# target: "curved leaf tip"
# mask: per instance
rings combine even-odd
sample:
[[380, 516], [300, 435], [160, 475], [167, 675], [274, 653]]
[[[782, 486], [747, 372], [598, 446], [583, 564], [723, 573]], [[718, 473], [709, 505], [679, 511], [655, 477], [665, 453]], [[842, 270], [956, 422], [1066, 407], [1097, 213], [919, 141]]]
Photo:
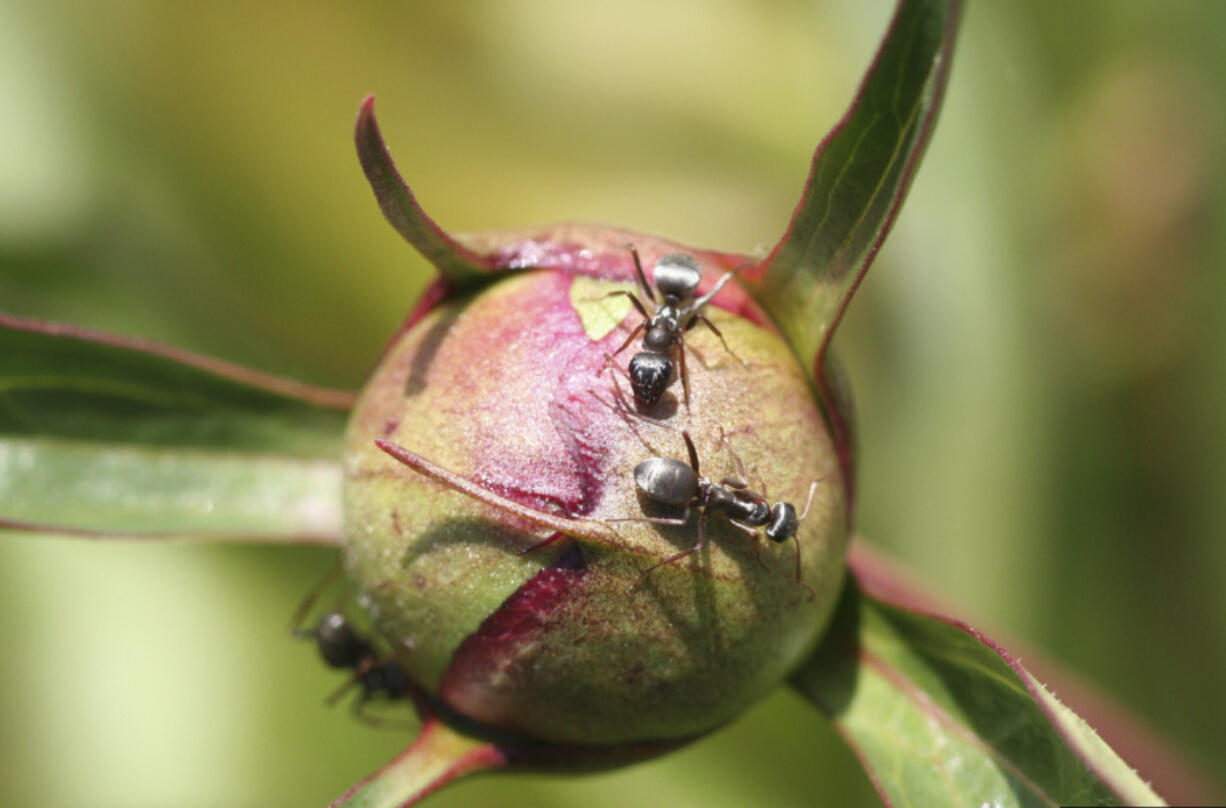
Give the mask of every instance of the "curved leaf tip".
[[490, 262], [462, 246], [425, 213], [396, 167], [382, 137], [374, 112], [374, 95], [368, 95], [361, 104], [355, 129], [355, 142], [361, 166], [384, 216], [396, 231], [415, 248], [452, 284], [466, 284], [478, 281], [492, 269]]
[[895, 220], [928, 141], [943, 99], [961, 12], [961, 0], [900, 0], [887, 32], [846, 114], [816, 149], [800, 200], [782, 237], [764, 261], [742, 275], [745, 284], [771, 314], [812, 375], [842, 461], [849, 506], [854, 506], [854, 471], [851, 429], [840, 409], [840, 394], [833, 389], [826, 360], [828, 345], [842, 314]]
[[941, 106], [961, 12], [961, 0], [900, 0], [885, 36], [846, 114], [817, 147], [801, 197], [785, 232], [766, 259], [743, 276], [779, 322], [798, 353], [812, 362], [823, 352], [847, 304], [892, 225], [913, 178]]

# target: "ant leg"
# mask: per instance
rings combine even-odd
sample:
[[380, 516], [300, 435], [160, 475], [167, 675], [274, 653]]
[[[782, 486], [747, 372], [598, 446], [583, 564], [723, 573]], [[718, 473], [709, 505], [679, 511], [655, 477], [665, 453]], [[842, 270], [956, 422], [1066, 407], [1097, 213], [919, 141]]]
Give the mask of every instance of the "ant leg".
[[681, 551], [658, 562], [647, 568], [627, 591], [629, 593], [638, 588], [650, 573], [659, 567], [669, 565], [703, 549], [705, 545], [705, 525], [706, 513], [705, 508], [700, 514], [698, 524], [698, 537], [696, 543], [688, 549]]
[[416, 726], [413, 722], [390, 720], [371, 715], [364, 710], [369, 700], [364, 698], [354, 699], [351, 709], [352, 716], [358, 721], [377, 729], [411, 730]]
[[[810, 592], [810, 601], [814, 598], [816, 594], [813, 589], [802, 581], [801, 576], [801, 549], [798, 534], [794, 532], [792, 536], [795, 546], [796, 572], [796, 578], [797, 582]], [[798, 522], [804, 519], [807, 515], [809, 511], [814, 497], [818, 482], [816, 480], [811, 483], [805, 507], [803, 511], [797, 520]]]
[[696, 476], [701, 476], [696, 448], [688, 432], [683, 429], [682, 435], [687, 448], [690, 464]]
[[654, 305], [657, 302], [653, 291], [651, 287], [647, 282], [638, 251], [635, 245], [632, 243], [627, 245], [631, 253], [636, 273], [636, 282], [643, 293]]
[[678, 355], [679, 359], [678, 370], [682, 382], [684, 402], [688, 412], [690, 405], [690, 388], [687, 368], [686, 363], [686, 350], [683, 338], [678, 340]]
[[728, 519], [727, 521], [736, 528], [740, 529], [749, 535], [755, 537], [758, 535], [758, 529], [760, 528], [744, 524], [734, 519]]
[[[719, 429], [720, 441], [733, 459], [739, 475], [739, 479], [723, 478], [723, 484], [734, 489], [745, 490], [749, 489], [749, 478], [742, 460], [732, 447], [721, 425]], [[760, 545], [758, 527], [747, 526], [733, 520], [728, 520], [734, 525], [748, 533], [752, 538], [751, 546], [754, 552], [755, 558], [763, 569], [768, 569], [760, 556]], [[757, 496], [756, 492], [749, 490], [750, 495]], [[761, 497], [764, 502], [767, 497], [763, 493]]]
[[689, 522], [688, 507], [686, 516], [678, 518], [658, 517], [627, 517], [609, 518], [604, 521], [608, 522], [641, 522], [653, 524], [673, 526], [686, 526]]
[[690, 312], [697, 312], [719, 293], [722, 289], [731, 279], [740, 268], [725, 273], [717, 283], [704, 295], [693, 302], [687, 309]]
[[603, 354], [605, 362], [603, 367], [596, 373], [598, 375], [606, 370], [611, 372], [616, 371], [620, 372], [622, 376], [629, 380], [629, 375], [628, 370], [615, 364], [615, 355], [605, 351]]
[[807, 590], [810, 596], [809, 599], [812, 600], [816, 595], [814, 589], [804, 582], [801, 577], [801, 550], [798, 536], [794, 533], [792, 537], [795, 544], [795, 554], [796, 582]]
[[731, 456], [735, 463], [741, 484], [731, 486], [737, 488], [746, 488], [748, 477], [742, 460], [739, 456], [733, 449], [724, 431], [722, 425], [719, 428], [720, 441]]
[[692, 345], [687, 345], [687, 350], [702, 366], [705, 370], [709, 370], [712, 368], [712, 364], [707, 360], [705, 354], [697, 348]]
[[350, 711], [354, 719], [372, 727], [378, 728], [382, 728], [384, 722], [380, 719], [374, 716], [369, 715], [365, 710], [368, 699], [360, 696], [351, 702]]
[[650, 319], [650, 315], [639, 299], [631, 292], [623, 290], [619, 290], [609, 292], [605, 295], [589, 299], [594, 301], [603, 300], [616, 296], [625, 296], [629, 298], [631, 302], [641, 315], [646, 319]]
[[610, 374], [613, 384], [614, 400], [610, 401], [594, 390], [589, 390], [589, 395], [598, 402], [612, 411], [624, 421], [626, 425], [643, 446], [654, 453], [660, 453], [641, 432], [638, 424], [631, 420], [631, 418], [671, 431], [676, 431], [675, 427], [667, 423], [639, 413], [631, 406], [618, 380], [613, 368], [609, 368]]
[[735, 520], [729, 519], [730, 524], [746, 532], [752, 539], [751, 544], [756, 560], [763, 569], [768, 569], [766, 565], [762, 560], [760, 552], [759, 528], [743, 524]]
[[308, 638], [316, 635], [313, 629], [302, 629], [302, 623], [307, 614], [317, 601], [323, 591], [339, 577], [342, 571], [342, 564], [338, 561], [314, 587], [308, 593], [292, 614], [289, 628], [290, 636], [296, 638]]
[[645, 329], [647, 323], [646, 319], [635, 327], [627, 338], [618, 349], [611, 354], [611, 356], [615, 357], [627, 348]]
[[361, 679], [375, 664], [371, 658], [365, 658], [361, 662], [345, 680], [345, 681], [328, 695], [325, 699], [325, 704], [329, 706], [334, 706], [351, 688], [360, 683]]
[[698, 313], [695, 318], [691, 322], [689, 328], [693, 328], [699, 321], [705, 325], [718, 337], [726, 352], [740, 363], [743, 367], [748, 368], [750, 364], [744, 360], [731, 350], [723, 336], [721, 331], [702, 313]]

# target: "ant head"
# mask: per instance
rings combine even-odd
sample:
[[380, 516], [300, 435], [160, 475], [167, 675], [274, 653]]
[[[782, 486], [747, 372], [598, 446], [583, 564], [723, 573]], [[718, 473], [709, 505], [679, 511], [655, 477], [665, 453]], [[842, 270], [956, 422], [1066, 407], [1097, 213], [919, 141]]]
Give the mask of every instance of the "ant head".
[[775, 542], [783, 542], [795, 535], [798, 527], [799, 521], [795, 509], [790, 503], [778, 502], [771, 509], [771, 520], [765, 531], [768, 538]]
[[315, 632], [316, 643], [322, 657], [329, 666], [335, 668], [353, 668], [373, 653], [368, 643], [360, 636], [346, 617], [338, 612], [329, 612], [322, 617]]
[[692, 257], [683, 253], [671, 253], [659, 259], [654, 266], [653, 277], [656, 288], [667, 298], [672, 297], [679, 301], [687, 300], [693, 297], [701, 281], [702, 273], [697, 261]]

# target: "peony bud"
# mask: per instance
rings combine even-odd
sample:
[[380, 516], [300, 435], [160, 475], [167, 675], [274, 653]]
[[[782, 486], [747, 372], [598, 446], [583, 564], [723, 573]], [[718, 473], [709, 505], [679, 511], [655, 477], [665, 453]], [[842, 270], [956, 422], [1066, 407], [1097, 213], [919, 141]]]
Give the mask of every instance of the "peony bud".
[[[348, 428], [345, 478], [346, 564], [381, 634], [418, 687], [449, 709], [481, 724], [534, 740], [597, 745], [686, 739], [723, 724], [779, 684], [814, 645], [831, 614], [842, 580], [848, 529], [844, 486], [834, 448], [804, 372], [770, 321], [733, 280], [704, 311], [736, 357], [702, 324], [686, 333], [689, 406], [677, 381], [644, 414], [664, 425], [637, 417], [625, 374], [640, 339], [609, 361], [643, 317], [625, 296], [606, 296], [635, 277], [626, 233], [572, 227], [526, 240], [509, 238], [502, 249], [524, 255], [550, 253], [549, 268], [506, 275], [480, 291], [444, 300], [394, 340], [364, 391]], [[793, 542], [774, 543], [735, 526], [724, 512], [696, 510], [683, 527], [614, 519], [681, 516], [681, 509], [654, 503], [635, 486], [634, 468], [653, 456], [689, 461], [682, 431], [693, 437], [702, 474], [714, 482], [744, 474], [749, 487], [802, 512], [815, 480], [815, 494]], [[713, 253], [696, 253], [708, 290], [737, 258]], [[653, 238], [634, 236], [646, 266], [679, 247]], [[705, 520], [705, 550], [650, 569], [696, 543], [700, 518]]]

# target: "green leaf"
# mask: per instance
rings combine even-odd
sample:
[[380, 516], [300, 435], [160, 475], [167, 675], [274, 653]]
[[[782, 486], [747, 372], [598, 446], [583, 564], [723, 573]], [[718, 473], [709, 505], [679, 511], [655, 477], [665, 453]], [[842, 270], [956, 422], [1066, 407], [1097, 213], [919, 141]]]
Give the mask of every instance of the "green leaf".
[[1061, 704], [1001, 647], [963, 623], [896, 607], [865, 595], [852, 578], [848, 585], [832, 627], [819, 649], [793, 678], [791, 685], [829, 717], [855, 749], [886, 805], [1047, 806], [1072, 805], [1162, 805], [1162, 800], [1082, 720]]
[[816, 150], [802, 196], [784, 235], [763, 263], [743, 274], [742, 279], [774, 318], [816, 379], [821, 357], [852, 293], [868, 268], [894, 220], [909, 187], [939, 110], [948, 73], [960, 14], [960, 0], [900, 0], [888, 32], [847, 114]]
[[339, 502], [341, 438], [352, 394], [312, 387], [152, 343], [0, 314], [0, 527], [96, 535], [147, 536], [197, 536], [334, 543], [340, 540]]
[[458, 285], [471, 284], [487, 277], [494, 267], [489, 260], [467, 249], [446, 233], [425, 213], [397, 169], [383, 140], [374, 112], [374, 96], [368, 96], [361, 106], [355, 130], [355, 140], [360, 163], [383, 214], [392, 227], [433, 265], [448, 282]]

